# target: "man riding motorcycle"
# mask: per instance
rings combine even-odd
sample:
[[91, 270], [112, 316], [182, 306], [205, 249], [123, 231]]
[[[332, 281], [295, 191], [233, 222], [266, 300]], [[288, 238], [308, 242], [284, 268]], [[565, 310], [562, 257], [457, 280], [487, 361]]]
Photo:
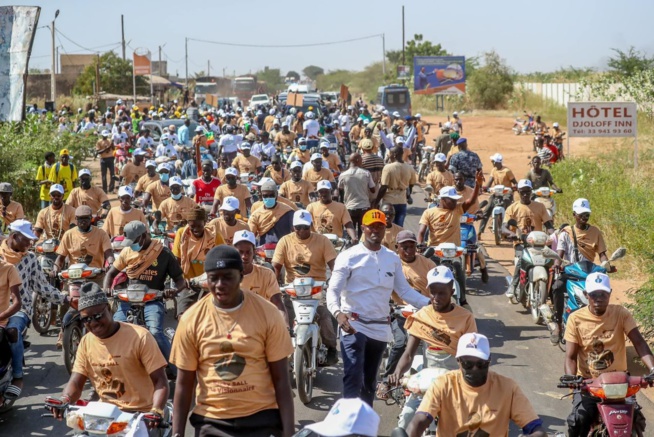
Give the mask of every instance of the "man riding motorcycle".
[[278, 194], [277, 186], [274, 181], [270, 180], [264, 183], [261, 187], [261, 193], [263, 204], [263, 208], [259, 208], [252, 213], [249, 222], [250, 230], [254, 233], [258, 240], [259, 244], [278, 241], [284, 236], [292, 232], [292, 223], [293, 209], [289, 206], [277, 200]]
[[66, 202], [69, 205], [76, 208], [82, 205], [88, 205], [92, 210], [94, 215], [101, 215], [101, 210], [109, 210], [111, 207], [107, 195], [101, 188], [92, 186], [90, 170], [86, 169], [79, 170], [80, 187], [74, 188], [70, 194]]
[[306, 208], [311, 201], [308, 194], [314, 191], [314, 185], [302, 178], [303, 166], [300, 161], [295, 161], [290, 166], [291, 179], [283, 183], [282, 184], [279, 189], [279, 194], [293, 202], [302, 204]]
[[194, 209], [197, 205], [194, 201], [185, 195], [183, 185], [182, 179], [176, 176], [171, 178], [169, 184], [171, 196], [163, 201], [159, 206], [158, 211], [153, 212], [155, 219], [152, 225], [156, 234], [160, 232], [159, 227], [159, 223], [163, 221], [166, 222], [166, 228], [168, 231], [175, 230], [184, 223], [184, 215]]
[[309, 204], [306, 209], [311, 214], [316, 231], [322, 234], [334, 234], [341, 238], [343, 237], [343, 227], [346, 231], [353, 244], [357, 244], [359, 239], [353, 224], [351, 217], [344, 204], [333, 200], [332, 192], [334, 186], [328, 181], [324, 180], [317, 183], [317, 188], [319, 200]]
[[[612, 290], [608, 275], [599, 272], [589, 274], [586, 279], [584, 294], [588, 300], [589, 305], [572, 313], [568, 320], [564, 337], [566, 342], [565, 374], [581, 376], [585, 379], [594, 378], [605, 372], [618, 371], [627, 371], [627, 358], [625, 337], [628, 337], [640, 357], [649, 370], [651, 376], [654, 372], [654, 358], [649, 346], [640, 332], [630, 311], [620, 305], [609, 305]], [[597, 406], [599, 399], [585, 392], [576, 391], [573, 398], [573, 410], [567, 420], [569, 437], [586, 437], [599, 414]], [[637, 407], [636, 416], [634, 422], [640, 433], [644, 431], [644, 418]]]
[[241, 216], [246, 217], [251, 206], [251, 197], [250, 192], [246, 186], [241, 184], [237, 184], [237, 179], [239, 175], [238, 169], [231, 167], [226, 170], [225, 174], [226, 184], [219, 186], [215, 193], [213, 206], [211, 211], [211, 215], [216, 215], [218, 208], [226, 197], [236, 197], [239, 201]]
[[72, 206], [68, 205], [63, 201], [64, 189], [62, 185], [58, 184], [52, 184], [49, 190], [50, 194], [50, 205], [39, 211], [34, 229], [35, 234], [41, 239], [49, 239], [54, 238], [60, 240], [65, 232], [76, 225], [75, 210]]
[[145, 192], [149, 185], [160, 180], [160, 177], [156, 170], [157, 170], [157, 166], [156, 162], [152, 160], [148, 160], [145, 164], [146, 173], [138, 179], [134, 192], [135, 197], [139, 197]]
[[102, 228], [109, 236], [111, 238], [122, 235], [124, 227], [131, 221], [137, 220], [147, 224], [147, 220], [142, 210], [138, 209], [132, 207], [133, 197], [133, 191], [131, 187], [127, 186], [121, 186], [118, 191], [119, 206], [112, 207], [107, 215]]
[[453, 173], [446, 169], [445, 162], [446, 164], [446, 155], [442, 153], [438, 153], [433, 157], [433, 162], [436, 168], [428, 174], [425, 181], [426, 184], [432, 187], [434, 193], [438, 193], [443, 187], [454, 185], [454, 177]]

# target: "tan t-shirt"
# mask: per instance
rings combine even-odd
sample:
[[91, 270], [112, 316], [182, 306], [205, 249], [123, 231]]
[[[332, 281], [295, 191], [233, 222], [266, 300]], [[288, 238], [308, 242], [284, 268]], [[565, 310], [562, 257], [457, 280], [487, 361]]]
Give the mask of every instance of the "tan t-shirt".
[[455, 305], [451, 311], [444, 313], [440, 313], [435, 311], [432, 305], [427, 305], [407, 318], [404, 326], [408, 333], [428, 343], [429, 347], [434, 347], [451, 355], [456, 355], [457, 348], [459, 339], [466, 333], [473, 333], [477, 332], [477, 327], [473, 314], [469, 311], [459, 306]]
[[406, 188], [417, 183], [417, 175], [413, 168], [407, 164], [398, 162], [389, 164], [385, 165], [381, 177], [381, 185], [387, 186], [387, 190], [383, 200], [388, 203], [393, 204], [407, 204]]
[[581, 308], [570, 315], [567, 323], [564, 337], [567, 342], [575, 343], [579, 346], [577, 360], [577, 374], [586, 378], [592, 378], [610, 371], [627, 371], [627, 360], [625, 338], [637, 325], [631, 313], [624, 306], [609, 304], [604, 316], [596, 316], [591, 313], [588, 307]]
[[[85, 262], [89, 267], [102, 268], [105, 262], [104, 253], [111, 249], [111, 242], [109, 237], [105, 231], [94, 226], [93, 225], [88, 233], [83, 233], [76, 227], [65, 232], [56, 253], [69, 258], [70, 263]], [[92, 257], [90, 262], [85, 258]]]
[[87, 190], [82, 189], [81, 187], [73, 189], [68, 198], [66, 203], [74, 208], [76, 208], [82, 205], [87, 205], [92, 209], [94, 216], [102, 208], [102, 204], [109, 200], [106, 194], [100, 187], [92, 187]]
[[[455, 187], [457, 194], [463, 197], [457, 201], [457, 204], [462, 206], [465, 201], [472, 197], [474, 190], [472, 187], [464, 186], [463, 190], [459, 190]], [[477, 198], [473, 204], [469, 206], [469, 208], [463, 212], [476, 213], [479, 209], [479, 199]]]
[[402, 269], [407, 281], [411, 287], [427, 297], [431, 297], [427, 282], [427, 273], [437, 265], [431, 260], [419, 254], [416, 254], [416, 258], [411, 264], [401, 260], [402, 265]]
[[136, 187], [135, 186], [135, 191], [141, 192], [145, 192], [148, 186], [160, 180], [160, 175], [155, 173], [155, 175], [151, 177], [147, 174], [147, 169], [145, 174], [138, 179]]
[[297, 148], [293, 150], [292, 155], [294, 157], [304, 164], [305, 164], [310, 161], [311, 153], [309, 149], [308, 149], [303, 152], [298, 148]]
[[[277, 198], [277, 202], [278, 202], [285, 205], [289, 207], [294, 211], [296, 211], [299, 209], [295, 203], [289, 200], [282, 196], [278, 196]], [[264, 208], [264, 204], [262, 200], [260, 200], [254, 203], [253, 203], [250, 209], [251, 214], [253, 213], [260, 208]]]
[[[225, 241], [220, 233], [214, 233], [215, 227], [205, 226], [205, 234], [208, 238], [196, 238], [188, 229], [188, 225], [178, 229], [176, 232], [172, 250], [174, 256], [182, 261], [182, 246], [187, 249], [186, 254], [190, 262], [189, 268], [185, 268], [185, 265], [180, 265], [184, 271], [184, 278], [190, 279], [200, 276], [204, 273], [204, 263], [207, 253], [214, 247], [220, 245], [225, 244]], [[213, 237], [212, 240], [206, 232], [210, 232]], [[186, 239], [183, 245], [182, 239]]]
[[[144, 164], [138, 165], [138, 166], [131, 162], [128, 162], [123, 168], [120, 175], [123, 179], [123, 185], [128, 185], [134, 182], [137, 182], [137, 186], [141, 178], [147, 174], [147, 170]], [[159, 179], [158, 173], [155, 180]], [[144, 191], [142, 189], [138, 191]]]
[[5, 228], [14, 221], [20, 219], [24, 219], [25, 215], [21, 204], [15, 201], [11, 200], [9, 204], [5, 207], [1, 202], [0, 205], [0, 218], [2, 218], [2, 226], [0, 226], [0, 230]]
[[96, 151], [100, 151], [104, 150], [103, 152], [99, 154], [100, 159], [101, 158], [110, 158], [114, 156], [113, 153], [113, 149], [112, 145], [112, 141], [108, 139], [101, 139], [96, 142]]
[[127, 212], [121, 210], [120, 206], [116, 206], [111, 208], [105, 220], [102, 228], [109, 236], [111, 238], [118, 236], [123, 235], [123, 231], [126, 224], [132, 221], [140, 221], [147, 226], [149, 225], [147, 220], [142, 210], [134, 208]]
[[151, 198], [152, 206], [152, 210], [155, 211], [159, 210], [160, 206], [164, 200], [171, 198], [171, 192], [169, 186], [162, 184], [160, 180], [149, 184], [145, 190], [146, 193], [150, 194]]
[[64, 233], [69, 230], [71, 224], [76, 224], [75, 209], [71, 206], [64, 203], [57, 211], [50, 206], [39, 211], [36, 222], [35, 227], [43, 230], [41, 240], [44, 240], [52, 238], [61, 239]]
[[306, 206], [308, 206], [310, 202], [309, 195], [314, 189], [311, 183], [303, 179], [299, 180], [301, 181], [296, 182], [292, 180], [288, 180], [281, 185], [279, 189], [279, 194], [293, 202], [299, 202]]
[[[603, 252], [606, 252], [607, 248], [600, 230], [596, 226], [589, 225], [588, 229], [584, 230], [575, 227], [574, 230], [577, 240], [577, 244], [579, 251], [587, 260], [594, 261], [596, 257]], [[571, 226], [567, 226], [562, 230], [569, 235], [569, 241], [574, 245], [574, 238], [572, 232]]]
[[271, 166], [267, 169], [266, 173], [269, 177], [273, 179], [278, 186], [291, 179], [291, 174], [289, 170], [284, 168], [278, 172]]
[[332, 170], [339, 170], [339, 166], [341, 165], [341, 161], [337, 153], [330, 153], [329, 154], [326, 158], [323, 155], [323, 159], [328, 162], [329, 168]]
[[478, 435], [497, 437], [508, 437], [509, 422], [513, 421], [521, 428], [539, 418], [528, 400], [516, 382], [509, 378], [489, 370], [487, 382], [481, 387], [471, 387], [464, 381], [461, 370], [456, 370], [447, 373], [436, 379], [424, 397], [417, 412], [425, 412], [438, 419], [437, 436], [444, 437]]
[[251, 198], [250, 193], [246, 186], [238, 184], [236, 186], [232, 191], [227, 184], [218, 187], [215, 193], [214, 198], [219, 200], [221, 205], [224, 198], [230, 196], [236, 197], [239, 201], [239, 209], [242, 216], [246, 216], [247, 212], [246, 204], [246, 200]]
[[[12, 294], [10, 288], [16, 285], [22, 285], [22, 281], [16, 267], [0, 258], [0, 314], [9, 308]], [[0, 326], [4, 327], [8, 324], [8, 319], [0, 320]]]
[[245, 156], [239, 154], [232, 162], [232, 166], [238, 169], [240, 174], [256, 173], [258, 168], [262, 165], [260, 160], [256, 157], [252, 155], [246, 158]]
[[293, 232], [279, 239], [273, 258], [271, 262], [280, 264], [284, 266], [286, 270], [285, 283], [292, 283], [295, 277], [310, 277], [317, 281], [325, 281], [327, 263], [335, 259], [337, 255], [332, 243], [323, 235], [312, 232], [310, 237], [304, 241], [298, 238], [296, 233]]
[[[312, 167], [305, 171], [303, 175], [303, 179], [311, 183], [313, 187], [313, 191], [317, 189], [317, 183], [323, 180], [327, 180], [331, 182], [336, 182], [332, 172], [324, 167], [318, 172]], [[332, 189], [336, 188], [333, 184]]]
[[225, 168], [219, 167], [216, 171], [216, 176], [220, 181], [222, 186], [223, 185], [227, 183], [227, 182], [225, 178], [227, 168]]
[[265, 234], [272, 229], [279, 220], [285, 215], [293, 211], [290, 207], [280, 202], [278, 202], [272, 209], [260, 208], [253, 212], [248, 222], [250, 229], [257, 237]]
[[453, 210], [437, 207], [430, 208], [424, 211], [418, 224], [427, 226], [429, 230], [429, 246], [435, 246], [444, 242], [449, 242], [460, 246], [461, 242], [460, 237], [460, 219], [463, 213], [462, 207], [459, 205]]
[[171, 198], [166, 199], [160, 204], [159, 209], [161, 213], [162, 220], [167, 222], [167, 230], [172, 230], [177, 225], [184, 221], [187, 213], [194, 209], [197, 205], [192, 199], [187, 196], [183, 195], [180, 200], [175, 200]]
[[343, 229], [346, 224], [352, 222], [351, 217], [344, 204], [334, 201], [328, 204], [324, 204], [318, 201], [309, 204], [306, 210], [312, 215], [313, 225], [317, 232], [324, 234], [334, 234], [339, 237], [343, 237]]
[[253, 264], [253, 270], [250, 274], [244, 275], [241, 284], [241, 289], [244, 290], [250, 291], [270, 301], [273, 296], [277, 294], [282, 294], [274, 272], [268, 268]]
[[280, 312], [268, 300], [244, 290], [244, 301], [241, 308], [230, 312], [222, 311], [215, 306], [211, 295], [206, 296], [194, 305], [181, 317], [172, 346], [170, 361], [180, 369], [193, 372], [197, 375], [196, 404], [193, 412], [201, 416], [217, 419], [229, 419], [249, 416], [263, 410], [278, 408], [269, 364], [287, 358], [293, 351], [290, 337]]
[[207, 224], [207, 227], [212, 227], [216, 232], [214, 233], [221, 235], [226, 243], [227, 245], [232, 245], [234, 234], [239, 231], [244, 230], [249, 230], [248, 224], [243, 221], [237, 219], [235, 226], [229, 226], [222, 217], [214, 219]]
[[108, 338], [102, 339], [90, 333], [83, 336], [78, 348], [73, 372], [86, 376], [92, 383], [101, 400], [115, 405], [122, 410], [134, 412], [146, 412], [151, 410], [154, 390], [154, 386], [149, 375], [153, 372], [166, 366], [167, 363], [154, 338], [147, 329], [136, 325], [119, 322], [121, 327], [115, 334]]
[[511, 218], [517, 221], [519, 229], [524, 229], [529, 226], [534, 228], [532, 229], [536, 231], [542, 231], [544, 223], [551, 220], [546, 207], [541, 203], [532, 201], [529, 205], [525, 205], [520, 202], [516, 202], [508, 207], [505, 214], [504, 223], [508, 223]]
[[502, 185], [506, 187], [512, 187], [512, 180], [515, 180], [515, 176], [510, 169], [506, 167], [502, 167], [502, 169], [498, 169], [493, 167], [491, 171], [490, 176], [493, 180], [493, 185]]
[[296, 134], [291, 131], [290, 130], [288, 134], [284, 134], [283, 132], [279, 132], [276, 136], [274, 140], [277, 143], [283, 148], [289, 147], [293, 147], [295, 138], [296, 138]]
[[426, 184], [431, 186], [436, 194], [440, 191], [441, 188], [448, 186], [454, 186], [454, 177], [452, 173], [448, 169], [442, 172], [435, 170], [427, 175], [426, 180]]

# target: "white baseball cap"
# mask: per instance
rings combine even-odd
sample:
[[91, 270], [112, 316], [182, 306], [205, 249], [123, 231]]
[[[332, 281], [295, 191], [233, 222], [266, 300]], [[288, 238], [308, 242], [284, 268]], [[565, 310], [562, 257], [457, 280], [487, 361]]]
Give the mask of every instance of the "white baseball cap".
[[195, 128], [195, 132], [203, 132], [204, 130], [202, 126], [198, 126]]
[[554, 122], [553, 125], [554, 128], [559, 127], [559, 123], [558, 122]]
[[66, 193], [65, 192], [65, 190], [63, 186], [59, 184], [52, 184], [50, 188], [49, 193], [58, 192], [62, 194]]
[[319, 153], [314, 153], [311, 157], [310, 161], [318, 160], [322, 160], [322, 155]]
[[105, 137], [109, 136], [110, 132], [107, 130], [103, 130], [101, 134], [104, 138]]
[[291, 163], [290, 168], [291, 170], [295, 168], [303, 168], [303, 165], [301, 161], [297, 160]]
[[164, 163], [162, 163], [157, 166], [157, 172], [162, 172], [160, 171], [165, 170], [169, 172], [170, 172], [170, 169], [168, 165]]
[[23, 235], [28, 238], [32, 240], [37, 240], [38, 238], [33, 231], [32, 225], [29, 221], [22, 219], [18, 219], [20, 220], [16, 220], [9, 225], [9, 230], [21, 233]]
[[357, 435], [369, 437], [376, 437], [379, 431], [380, 417], [370, 406], [358, 398], [349, 398], [347, 399], [339, 399], [333, 406], [323, 421], [308, 425], [305, 428], [321, 436], [330, 437], [335, 437], [351, 435]]
[[123, 196], [129, 195], [130, 197], [134, 197], [134, 194], [132, 188], [129, 186], [122, 186], [119, 188], [118, 195], [119, 198]]
[[501, 162], [503, 161], [503, 157], [500, 153], [496, 153], [490, 157], [490, 160], [493, 162]]
[[490, 348], [488, 338], [482, 334], [476, 333], [465, 333], [459, 340], [457, 349], [456, 358], [467, 356], [475, 357], [484, 360], [488, 360], [490, 356]]
[[232, 196], [228, 196], [223, 199], [222, 205], [218, 208], [221, 210], [234, 211], [238, 209], [239, 209], [240, 203], [238, 198]]
[[445, 154], [441, 153], [438, 153], [434, 156], [433, 161], [436, 162], [443, 162], [443, 163], [447, 161], [447, 157]]
[[79, 172], [79, 177], [86, 175], [90, 176], [92, 175], [90, 170], [88, 169], [81, 169]]
[[588, 275], [585, 282], [585, 292], [590, 293], [594, 291], [603, 291], [611, 293], [611, 289], [609, 277], [606, 273], [596, 272]]
[[157, 167], [157, 163], [153, 160], [148, 160], [146, 163], [145, 167]]
[[312, 222], [312, 217], [310, 213], [308, 211], [304, 210], [299, 210], [294, 212], [293, 219], [293, 226], [303, 225], [310, 226], [311, 226]]
[[526, 179], [521, 179], [518, 183], [518, 189], [519, 189], [527, 187], [529, 188], [533, 188], [533, 186], [530, 180]]
[[251, 232], [246, 230], [242, 230], [244, 231], [238, 231], [235, 235], [234, 234], [232, 246], [242, 241], [246, 241], [250, 243], [255, 246], [256, 246], [256, 242], [254, 233]]
[[402, 136], [397, 136], [395, 139], [395, 143], [396, 145], [400, 144], [404, 144], [406, 141], [404, 137]]
[[147, 152], [140, 148], [134, 149], [133, 156], [143, 156], [147, 155]]
[[578, 198], [573, 204], [573, 212], [576, 214], [591, 213], [590, 204], [588, 200], [584, 198]]
[[458, 200], [462, 198], [462, 196], [457, 194], [456, 188], [452, 186], [447, 186], [449, 187], [443, 187], [439, 192], [439, 197], [444, 198], [449, 198], [453, 199]]
[[183, 187], [183, 183], [181, 178], [179, 176], [175, 176], [170, 179], [169, 186], [177, 185]]
[[252, 185], [261, 186], [265, 184], [267, 182], [273, 182], [274, 184], [274, 180], [272, 178], [268, 177], [263, 177], [258, 181], [256, 181], [252, 182]]
[[429, 285], [436, 283], [444, 284], [448, 284], [455, 280], [451, 270], [445, 266], [440, 265], [430, 270], [427, 274], [427, 281]]
[[243, 142], [242, 144], [241, 142], [240, 149], [251, 149], [251, 144], [248, 142]]
[[227, 175], [231, 175], [237, 177], [239, 176], [239, 173], [237, 169], [233, 167], [230, 167], [226, 169], [225, 173], [226, 177]]
[[400, 117], [400, 113], [398, 111], [394, 111], [392, 114], [393, 117]]
[[330, 181], [326, 180], [322, 180], [317, 183], [317, 191], [319, 191], [323, 189], [332, 190], [332, 185]]
[[417, 118], [421, 118], [421, 114], [419, 113], [418, 113], [413, 117]]

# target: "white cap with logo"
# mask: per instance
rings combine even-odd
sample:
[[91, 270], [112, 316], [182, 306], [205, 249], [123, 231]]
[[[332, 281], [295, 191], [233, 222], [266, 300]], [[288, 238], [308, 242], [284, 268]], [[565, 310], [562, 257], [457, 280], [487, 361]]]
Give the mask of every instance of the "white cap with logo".
[[479, 358], [483, 360], [488, 360], [490, 356], [490, 348], [488, 338], [482, 334], [476, 333], [466, 333], [459, 339], [456, 356], [458, 358], [466, 356]]
[[326, 180], [322, 180], [317, 183], [317, 191], [319, 191], [323, 189], [332, 190], [332, 185], [330, 181]]
[[11, 231], [20, 233], [24, 236], [32, 240], [36, 240], [39, 238], [34, 234], [32, 225], [29, 221], [22, 219], [18, 219], [11, 223], [8, 227]]
[[427, 274], [427, 279], [428, 285], [435, 284], [435, 283], [446, 284], [452, 283], [454, 281], [454, 277], [451, 270], [445, 266], [440, 265], [430, 270]]
[[238, 171], [237, 169], [233, 167], [228, 167], [225, 172], [225, 176], [230, 175], [238, 177], [239, 175]]
[[122, 186], [119, 188], [118, 195], [119, 199], [121, 197], [128, 195], [133, 198], [134, 196], [134, 194], [132, 188], [129, 186]]
[[65, 192], [65, 190], [63, 186], [59, 184], [52, 184], [50, 188], [49, 193], [58, 192], [62, 194], [66, 193]]
[[291, 163], [290, 168], [291, 170], [295, 168], [303, 168], [303, 165], [301, 161], [297, 160]]
[[239, 209], [240, 203], [238, 198], [232, 196], [228, 196], [223, 199], [222, 205], [218, 208], [221, 210], [234, 211]]
[[444, 198], [449, 198], [453, 199], [458, 200], [462, 198], [462, 196], [457, 194], [456, 188], [452, 186], [448, 186], [450, 187], [443, 187], [439, 192], [439, 197]]
[[434, 156], [433, 161], [436, 162], [440, 162], [444, 163], [447, 161], [447, 157], [445, 154], [441, 153], [438, 153]]
[[183, 183], [182, 179], [178, 176], [175, 176], [170, 179], [169, 186], [171, 187], [175, 185], [177, 185], [181, 187], [183, 187]]
[[335, 437], [353, 435], [369, 437], [376, 437], [379, 431], [380, 417], [370, 406], [358, 398], [350, 398], [346, 399], [339, 399], [331, 409], [323, 421], [308, 425], [305, 428], [321, 436], [330, 437]]
[[531, 189], [533, 186], [530, 180], [526, 179], [521, 179], [518, 183], [518, 189], [525, 188], [527, 187]]
[[312, 222], [312, 217], [310, 213], [308, 211], [304, 210], [297, 210], [299, 211], [295, 211], [293, 218], [293, 226], [303, 225], [310, 226], [311, 226]]
[[573, 212], [576, 214], [591, 213], [590, 204], [588, 200], [584, 198], [578, 198], [573, 204]]
[[91, 171], [88, 169], [81, 169], [78, 176], [80, 177], [86, 175], [91, 176]]
[[588, 275], [585, 282], [585, 292], [590, 293], [596, 291], [603, 291], [611, 293], [611, 289], [609, 277], [606, 273], [596, 272]]
[[250, 243], [255, 246], [256, 246], [256, 242], [254, 233], [251, 232], [246, 230], [242, 230], [244, 231], [239, 231], [234, 235], [233, 240], [233, 245], [243, 241], [246, 241]]
[[490, 160], [493, 162], [501, 162], [503, 161], [503, 157], [500, 153], [496, 153], [490, 157]]

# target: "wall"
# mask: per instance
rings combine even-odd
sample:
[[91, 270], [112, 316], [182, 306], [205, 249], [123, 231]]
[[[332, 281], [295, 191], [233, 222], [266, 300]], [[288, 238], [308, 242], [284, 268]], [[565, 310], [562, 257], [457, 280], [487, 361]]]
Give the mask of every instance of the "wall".
[[[582, 101], [599, 101], [602, 99], [591, 99], [589, 88], [582, 89], [582, 85], [578, 83], [517, 83], [515, 88], [519, 89], [521, 88], [566, 107], [568, 102]], [[617, 90], [620, 85], [616, 84], [609, 87], [612, 91]], [[579, 98], [575, 97], [580, 90], [582, 90]]]
[[[51, 74], [29, 74], [27, 80], [27, 99], [28, 103], [32, 99], [45, 98], [45, 100], [49, 101], [51, 96]], [[71, 95], [72, 89], [78, 76], [77, 74], [56, 74], [56, 86], [57, 96], [66, 95]]]

